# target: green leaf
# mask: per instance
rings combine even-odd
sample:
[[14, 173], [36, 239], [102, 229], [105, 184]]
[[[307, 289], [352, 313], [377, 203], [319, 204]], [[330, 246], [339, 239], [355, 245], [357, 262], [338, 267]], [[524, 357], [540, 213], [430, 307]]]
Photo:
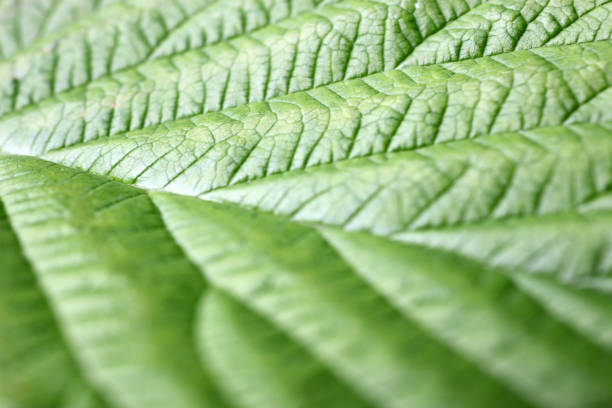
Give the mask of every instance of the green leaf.
[[602, 0], [47, 0], [0, 0], [0, 408], [139, 408], [466, 407], [604, 408], [612, 404], [612, 1]]

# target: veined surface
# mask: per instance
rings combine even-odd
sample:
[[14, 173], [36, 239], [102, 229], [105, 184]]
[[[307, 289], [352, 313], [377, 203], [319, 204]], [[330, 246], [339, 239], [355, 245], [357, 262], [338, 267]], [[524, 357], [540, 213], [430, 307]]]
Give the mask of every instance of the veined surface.
[[612, 407], [612, 4], [605, 0], [0, 0], [0, 408], [379, 407], [383, 408], [500, 407], [599, 408]]

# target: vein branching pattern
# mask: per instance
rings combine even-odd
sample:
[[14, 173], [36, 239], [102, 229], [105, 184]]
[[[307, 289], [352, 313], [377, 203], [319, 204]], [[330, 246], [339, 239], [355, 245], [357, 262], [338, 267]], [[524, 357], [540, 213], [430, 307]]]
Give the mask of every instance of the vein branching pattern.
[[0, 408], [356, 408], [488, 408], [493, 407], [612, 408], [612, 1], [599, 0], [0, 0]]

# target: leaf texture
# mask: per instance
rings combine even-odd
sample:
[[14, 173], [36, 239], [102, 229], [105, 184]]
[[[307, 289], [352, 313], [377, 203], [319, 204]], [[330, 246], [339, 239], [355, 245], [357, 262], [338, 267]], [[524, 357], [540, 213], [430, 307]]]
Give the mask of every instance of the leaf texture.
[[612, 408], [612, 2], [603, 0], [86, 0], [0, 0], [0, 408], [138, 408], [469, 407]]

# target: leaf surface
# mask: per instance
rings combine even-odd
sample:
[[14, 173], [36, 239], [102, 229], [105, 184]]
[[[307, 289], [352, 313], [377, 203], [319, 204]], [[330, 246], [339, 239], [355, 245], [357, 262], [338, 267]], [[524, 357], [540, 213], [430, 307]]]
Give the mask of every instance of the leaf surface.
[[600, 408], [612, 406], [612, 4], [605, 0], [121, 0], [0, 0], [0, 408], [285, 407], [477, 408], [483, 407]]

